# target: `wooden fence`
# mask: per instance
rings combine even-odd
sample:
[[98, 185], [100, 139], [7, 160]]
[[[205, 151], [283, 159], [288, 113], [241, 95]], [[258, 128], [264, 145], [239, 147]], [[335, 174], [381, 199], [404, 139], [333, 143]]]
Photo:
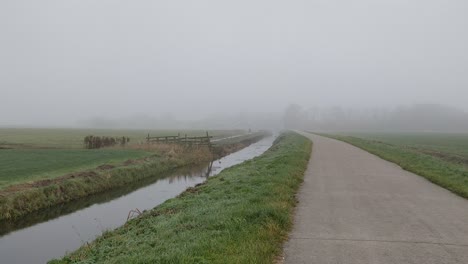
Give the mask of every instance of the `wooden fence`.
[[148, 144], [152, 143], [161, 144], [179, 144], [189, 146], [198, 146], [205, 145], [211, 147], [212, 144], [211, 141], [212, 136], [209, 136], [208, 132], [206, 132], [206, 136], [193, 136], [189, 137], [186, 133], [183, 137], [179, 134], [175, 136], [157, 136], [151, 137], [149, 133], [147, 137], [147, 142]]

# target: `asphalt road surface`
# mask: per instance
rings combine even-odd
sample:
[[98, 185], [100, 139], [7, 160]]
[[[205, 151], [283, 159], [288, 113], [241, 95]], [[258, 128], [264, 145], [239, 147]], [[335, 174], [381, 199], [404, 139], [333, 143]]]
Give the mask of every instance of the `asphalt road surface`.
[[284, 247], [284, 263], [357, 263], [361, 264], [406, 263], [423, 264], [468, 263], [468, 201], [412, 173], [403, 170], [397, 165], [383, 160], [349, 144], [319, 136], [304, 133], [314, 142], [312, 155], [303, 185], [298, 194], [299, 203], [296, 211], [294, 227], [289, 240]]

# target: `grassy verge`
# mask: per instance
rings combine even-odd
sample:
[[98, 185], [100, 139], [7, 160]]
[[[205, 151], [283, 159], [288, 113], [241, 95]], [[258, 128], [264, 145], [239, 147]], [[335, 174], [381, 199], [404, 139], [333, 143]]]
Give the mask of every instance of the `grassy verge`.
[[446, 153], [441, 156], [441, 152], [427, 151], [432, 148], [429, 143], [425, 142], [425, 148], [406, 145], [393, 144], [386, 142], [368, 139], [351, 136], [333, 135], [323, 135], [325, 136], [337, 139], [351, 144], [367, 151], [389, 161], [396, 163], [404, 169], [422, 176], [430, 181], [447, 189], [465, 198], [468, 198], [468, 168], [461, 158], [454, 159], [452, 154]]
[[280, 136], [273, 146], [264, 154], [254, 159], [228, 169], [199, 186], [191, 188], [178, 197], [167, 201], [161, 205], [126, 223], [123, 227], [105, 233], [95, 241], [60, 260], [51, 261], [51, 263], [272, 263], [280, 252], [281, 246], [292, 224], [292, 210], [296, 203], [295, 194], [302, 181], [311, 150], [311, 141], [295, 133], [288, 133]]

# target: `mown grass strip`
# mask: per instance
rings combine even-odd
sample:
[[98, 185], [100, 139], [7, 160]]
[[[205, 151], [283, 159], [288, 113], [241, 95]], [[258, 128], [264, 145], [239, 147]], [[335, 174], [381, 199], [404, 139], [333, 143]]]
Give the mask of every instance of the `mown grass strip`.
[[263, 155], [224, 171], [216, 177], [211, 178], [204, 184], [188, 190], [178, 197], [170, 200], [137, 218], [130, 221], [122, 227], [104, 234], [95, 241], [60, 260], [54, 260], [49, 263], [272, 263], [280, 252], [281, 246], [292, 224], [292, 210], [296, 203], [295, 194], [303, 179], [311, 151], [311, 141], [295, 133], [287, 133], [281, 135], [272, 147]]
[[436, 157], [422, 153], [412, 149], [387, 143], [355, 137], [349, 136], [333, 135], [325, 134], [325, 136], [343, 141], [367, 151], [384, 159], [397, 164], [406, 170], [424, 177], [430, 181], [455, 193], [465, 198], [468, 198], [468, 170], [464, 165], [446, 161]]

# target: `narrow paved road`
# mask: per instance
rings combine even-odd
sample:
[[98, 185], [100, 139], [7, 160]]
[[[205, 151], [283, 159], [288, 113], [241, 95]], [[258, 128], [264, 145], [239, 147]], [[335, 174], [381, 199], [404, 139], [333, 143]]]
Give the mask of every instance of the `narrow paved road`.
[[284, 247], [284, 263], [329, 263], [337, 264], [341, 263], [372, 264], [389, 263], [402, 264], [406, 263], [423, 264], [468, 263], [468, 200], [459, 197], [444, 189], [433, 184], [421, 177], [403, 170], [398, 166], [350, 145], [339, 141], [305, 133], [314, 143], [312, 156], [305, 177], [305, 181], [298, 195], [299, 202], [295, 218], [295, 224], [289, 240]]

